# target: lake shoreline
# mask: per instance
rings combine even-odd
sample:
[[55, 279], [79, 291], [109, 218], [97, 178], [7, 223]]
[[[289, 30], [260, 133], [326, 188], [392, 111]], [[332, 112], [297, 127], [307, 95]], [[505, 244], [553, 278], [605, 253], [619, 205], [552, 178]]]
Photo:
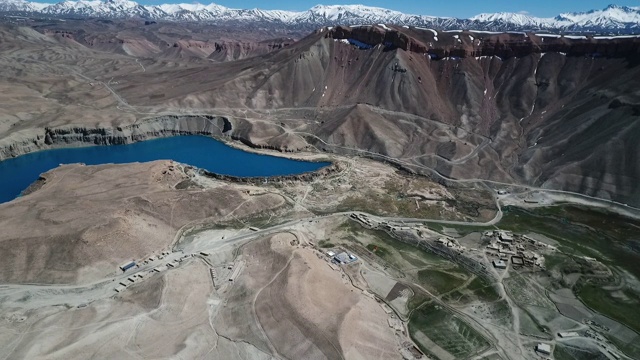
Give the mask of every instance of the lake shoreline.
[[[314, 149], [308, 145], [289, 147], [287, 143], [279, 145], [263, 144], [252, 141], [249, 135], [232, 123], [233, 119], [225, 116], [205, 115], [165, 115], [151, 118], [127, 125], [119, 126], [108, 126], [92, 128], [70, 124], [53, 128], [31, 129], [14, 133], [4, 139], [0, 139], [0, 161], [43, 150], [101, 145], [125, 145], [147, 140], [177, 136], [190, 135], [198, 135], [209, 136], [229, 145], [247, 151], [244, 147], [240, 147], [238, 143], [242, 144], [246, 147], [255, 150], [272, 150], [277, 153], [269, 152], [269, 155], [280, 156], [276, 153], [292, 154], [304, 151], [308, 152]], [[268, 153], [260, 151], [254, 151], [258, 153]], [[289, 158], [297, 158], [292, 156], [285, 156]]]
[[[269, 180], [264, 179], [295, 180], [314, 179], [340, 170], [343, 166], [337, 164], [325, 156], [274, 156], [266, 151], [248, 151], [239, 146], [230, 146], [228, 142], [222, 141], [212, 136], [181, 134], [185, 136], [167, 136], [159, 138], [149, 138], [122, 145], [115, 143], [111, 146], [78, 146], [74, 143], [31, 153], [0, 161], [0, 172], [13, 175], [0, 179], [0, 201], [5, 202], [35, 192], [46, 183], [46, 173], [62, 164], [74, 164], [95, 165], [141, 163], [163, 160], [170, 160], [198, 170], [201, 174], [232, 182], [257, 183]], [[79, 145], [90, 145], [85, 142]]]

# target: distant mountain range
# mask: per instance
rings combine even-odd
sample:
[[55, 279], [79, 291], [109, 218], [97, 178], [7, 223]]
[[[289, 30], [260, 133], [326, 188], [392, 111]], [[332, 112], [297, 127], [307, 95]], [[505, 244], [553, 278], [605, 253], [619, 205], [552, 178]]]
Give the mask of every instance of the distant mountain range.
[[631, 7], [611, 5], [601, 10], [592, 10], [585, 12], [564, 13], [552, 18], [540, 18], [518, 13], [485, 13], [466, 19], [405, 14], [397, 11], [361, 5], [318, 5], [308, 10], [299, 12], [275, 10], [245, 9], [233, 9], [214, 4], [168, 4], [148, 6], [127, 0], [89, 0], [67, 1], [51, 4], [32, 2], [21, 0], [0, 0], [0, 14], [11, 16], [68, 17], [81, 18], [85, 17], [110, 19], [139, 18], [150, 20], [183, 21], [200, 21], [220, 24], [237, 23], [248, 23], [308, 27], [314, 27], [335, 25], [390, 24], [432, 27], [446, 29], [459, 28], [498, 31], [510, 31], [535, 29], [580, 32], [623, 33], [633, 33], [640, 32], [640, 7]]

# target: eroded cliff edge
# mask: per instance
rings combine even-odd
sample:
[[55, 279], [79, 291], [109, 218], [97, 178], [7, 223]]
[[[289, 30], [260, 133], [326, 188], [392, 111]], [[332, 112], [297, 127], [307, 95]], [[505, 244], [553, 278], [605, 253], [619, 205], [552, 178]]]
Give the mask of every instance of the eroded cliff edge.
[[0, 139], [0, 161], [9, 158], [41, 150], [56, 148], [92, 145], [121, 145], [151, 139], [183, 135], [202, 135], [220, 137], [225, 136], [254, 148], [270, 149], [280, 151], [299, 151], [309, 146], [300, 139], [290, 139], [283, 131], [276, 126], [271, 126], [265, 129], [265, 133], [270, 134], [269, 138], [256, 138], [253, 124], [241, 119], [232, 119], [223, 116], [201, 115], [167, 115], [146, 119], [126, 126], [106, 127], [95, 127], [71, 125], [52, 128], [34, 129], [27, 131], [13, 133], [8, 137]]

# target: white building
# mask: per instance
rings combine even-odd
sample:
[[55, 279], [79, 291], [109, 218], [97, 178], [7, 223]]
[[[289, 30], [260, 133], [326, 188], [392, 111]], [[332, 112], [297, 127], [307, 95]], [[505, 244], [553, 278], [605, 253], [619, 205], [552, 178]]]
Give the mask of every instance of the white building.
[[501, 241], [506, 242], [512, 243], [514, 239], [513, 238], [513, 237], [506, 232], [503, 231], [502, 233], [501, 231], [499, 236]]
[[560, 338], [564, 338], [579, 337], [579, 334], [576, 332], [559, 332], [558, 335]]
[[350, 260], [348, 255], [346, 252], [342, 252], [334, 256], [334, 260], [339, 263], [344, 264], [346, 264], [350, 262]]
[[535, 350], [540, 353], [546, 355], [550, 355], [551, 353], [551, 346], [548, 344], [540, 343], [536, 346]]
[[493, 265], [495, 268], [502, 269], [506, 269], [506, 263], [502, 260], [493, 260]]

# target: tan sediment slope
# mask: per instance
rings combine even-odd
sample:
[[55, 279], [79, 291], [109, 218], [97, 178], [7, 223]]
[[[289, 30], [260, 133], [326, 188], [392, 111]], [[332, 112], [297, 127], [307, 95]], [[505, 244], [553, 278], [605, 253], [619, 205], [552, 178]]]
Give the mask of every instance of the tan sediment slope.
[[149, 280], [128, 290], [122, 297], [101, 300], [79, 309], [69, 309], [60, 306], [46, 307], [25, 313], [19, 309], [3, 308], [4, 315], [0, 320], [0, 341], [3, 345], [0, 354], [12, 359], [80, 359], [99, 358], [119, 359], [132, 357], [150, 359], [177, 357], [197, 359], [253, 359], [270, 358], [257, 351], [249, 344], [237, 343], [217, 336], [209, 321], [210, 304], [209, 300], [213, 291], [207, 267], [195, 260], [185, 266]]
[[208, 218], [221, 219], [235, 208], [234, 215], [240, 218], [284, 205], [284, 201], [281, 196], [269, 194], [250, 196], [227, 184], [221, 183], [219, 187], [206, 190], [196, 189], [176, 190], [173, 186], [189, 177], [181, 165], [166, 160], [147, 163], [96, 166], [64, 165], [45, 174], [46, 182], [38, 191], [5, 204], [0, 204], [0, 252], [4, 255], [0, 266], [0, 281], [15, 283], [64, 283], [85, 282], [102, 277], [116, 270], [119, 264], [128, 260], [141, 258], [168, 247], [174, 239], [177, 230], [185, 224]]
[[395, 340], [386, 320], [387, 316], [377, 302], [371, 298], [361, 294], [359, 290], [353, 287], [345, 277], [338, 272], [329, 268], [325, 261], [320, 259], [309, 251], [298, 251], [290, 267], [286, 295], [287, 299], [296, 299], [291, 304], [305, 319], [311, 319], [324, 329], [327, 336], [337, 330], [333, 336], [339, 338], [336, 347], [342, 350], [343, 356], [350, 359], [397, 358]]
[[[101, 298], [78, 307], [55, 305], [54, 297], [64, 301], [55, 290], [36, 290], [29, 286], [16, 287], [16, 291], [36, 295], [30, 302], [30, 310], [25, 310], [21, 299], [16, 298], [0, 303], [0, 357], [15, 359], [72, 359], [133, 357], [147, 359], [175, 357], [201, 359], [264, 359], [279, 358], [302, 359], [400, 359], [396, 337], [386, 324], [387, 316], [375, 300], [362, 294], [342, 278], [341, 272], [333, 270], [310, 249], [289, 245], [295, 237], [289, 233], [281, 233], [268, 238], [262, 238], [249, 243], [243, 248], [236, 264], [245, 263], [240, 275], [234, 282], [212, 285], [209, 265], [197, 257], [188, 258], [178, 267], [162, 273], [149, 273], [144, 281], [129, 286], [124, 293], [116, 294], [108, 284]], [[51, 297], [44, 296], [46, 291], [51, 291]]]
[[220, 313], [214, 324], [221, 334], [251, 342], [266, 352], [275, 353], [286, 358], [323, 359], [345, 358], [352, 359], [368, 359], [377, 357], [390, 359], [399, 357], [393, 333], [386, 324], [386, 315], [376, 301], [362, 294], [342, 277], [340, 272], [331, 269], [325, 261], [318, 258], [312, 250], [294, 247], [289, 244], [295, 237], [290, 234], [282, 234], [254, 242], [245, 245], [240, 259], [246, 261], [245, 268], [229, 296], [226, 307], [228, 311]]

